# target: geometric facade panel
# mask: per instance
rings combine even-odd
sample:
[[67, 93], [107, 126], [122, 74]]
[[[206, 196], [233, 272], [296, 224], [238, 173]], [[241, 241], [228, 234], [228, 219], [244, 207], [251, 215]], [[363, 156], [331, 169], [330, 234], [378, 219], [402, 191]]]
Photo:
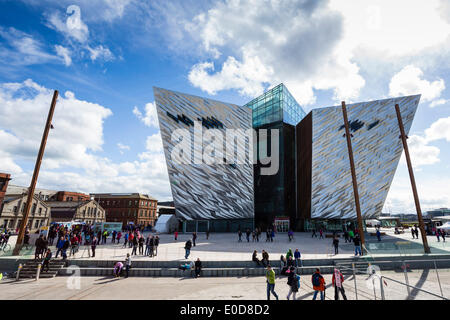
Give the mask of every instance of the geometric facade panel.
[[[410, 96], [350, 104], [346, 106], [352, 139], [352, 144], [362, 217], [366, 219], [378, 216], [381, 212], [403, 150], [395, 108], [395, 104], [399, 104], [406, 134], [409, 132], [421, 95]], [[348, 151], [343, 123], [342, 106], [312, 109], [311, 194], [311, 218], [332, 219], [356, 219], [356, 214]]]
[[[245, 219], [254, 218], [253, 166], [251, 162], [214, 164], [194, 163], [181, 164], [171, 159], [173, 149], [178, 141], [172, 141], [172, 133], [178, 129], [186, 129], [190, 131], [192, 149], [191, 159], [194, 159], [194, 151], [198, 149], [198, 144], [194, 144], [194, 122], [202, 123], [202, 130], [213, 129], [221, 131], [225, 137], [225, 129], [236, 129], [247, 130], [252, 128], [252, 110], [245, 107], [154, 87], [154, 94], [163, 145], [175, 208], [177, 216], [183, 220]], [[203, 142], [200, 146], [202, 154], [205, 146]], [[238, 147], [242, 147], [241, 142], [237, 139]]]

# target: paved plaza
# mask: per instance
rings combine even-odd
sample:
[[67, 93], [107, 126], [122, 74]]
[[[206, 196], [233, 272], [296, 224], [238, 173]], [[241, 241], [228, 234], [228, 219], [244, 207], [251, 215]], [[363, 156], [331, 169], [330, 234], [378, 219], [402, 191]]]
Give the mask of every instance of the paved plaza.
[[[120, 300], [137, 299], [146, 299], [221, 300], [225, 299], [238, 300], [266, 300], [266, 286], [265, 277], [214, 278], [126, 278], [116, 279], [112, 277], [81, 277], [77, 289], [77, 281], [71, 277], [58, 277], [53, 279], [41, 279], [37, 281], [31, 280], [16, 282], [8, 280], [0, 282], [0, 300], [31, 300], [50, 299], [75, 300], [116, 299]], [[434, 270], [421, 270], [408, 273], [409, 282], [412, 285], [436, 294], [441, 294]], [[369, 278], [365, 275], [357, 275], [357, 288], [358, 300], [368, 300], [381, 299], [380, 289], [375, 288], [375, 294]], [[407, 298], [407, 288], [387, 279], [385, 290], [385, 300], [403, 300]], [[303, 275], [301, 279], [301, 286], [297, 296], [297, 300], [311, 300], [313, 292], [310, 275]], [[450, 269], [438, 270], [444, 296], [450, 298]], [[275, 290], [278, 294], [281, 300], [286, 300], [288, 289], [286, 277], [277, 277]], [[345, 276], [344, 285], [348, 299], [352, 300], [356, 299], [353, 276]], [[412, 288], [411, 295], [417, 300], [433, 300], [439, 298]], [[324, 275], [327, 286], [326, 295], [327, 300], [334, 300], [334, 290], [331, 286], [331, 275]], [[405, 279], [403, 273], [389, 272], [382, 272], [386, 276], [404, 282]]]
[[[259, 242], [248, 242], [243, 233], [242, 242], [238, 242], [238, 236], [234, 233], [211, 233], [207, 241], [205, 233], [199, 233], [196, 246], [192, 247], [190, 259], [195, 259], [199, 258], [204, 261], [250, 261], [253, 250], [257, 250], [260, 257], [263, 248], [269, 253], [271, 260], [279, 260], [281, 254], [285, 255], [289, 248], [300, 250], [303, 259], [349, 258], [354, 256], [354, 243], [346, 243], [341, 235], [339, 247], [339, 254], [335, 256], [331, 238], [312, 238], [310, 232], [299, 232], [294, 234], [294, 240], [289, 243], [287, 233], [277, 233], [273, 242], [265, 242], [265, 232], [261, 236]], [[382, 237], [382, 241], [378, 242], [375, 236], [366, 235], [366, 246], [373, 256], [381, 255], [386, 256], [411, 255], [423, 254], [423, 249], [420, 237], [413, 240], [411, 234], [407, 232], [399, 235], [394, 234], [393, 229], [381, 229], [387, 235]], [[157, 256], [152, 258], [138, 255], [132, 258], [136, 260], [146, 260], [167, 261], [184, 260], [184, 246], [186, 241], [191, 238], [193, 234], [179, 234], [176, 242], [173, 234], [160, 234], [160, 243]], [[123, 245], [123, 238], [120, 244], [112, 244], [110, 236], [106, 244], [97, 246], [95, 260], [116, 260], [124, 259], [127, 253], [131, 253], [132, 249]], [[437, 242], [436, 236], [428, 236], [428, 241], [433, 254], [450, 254], [450, 243], [441, 241]], [[69, 259], [85, 259], [89, 257], [87, 247], [81, 246], [75, 257], [69, 256]], [[374, 232], [374, 229], [368, 228], [369, 233]], [[34, 254], [34, 250], [29, 250], [28, 254]]]

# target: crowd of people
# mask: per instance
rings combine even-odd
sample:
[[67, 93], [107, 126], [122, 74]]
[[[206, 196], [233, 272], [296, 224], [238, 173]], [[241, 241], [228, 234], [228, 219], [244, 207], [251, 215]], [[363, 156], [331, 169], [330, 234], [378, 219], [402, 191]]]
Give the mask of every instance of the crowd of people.
[[[290, 266], [283, 275], [287, 276], [287, 283], [289, 290], [286, 299], [290, 300], [291, 296], [295, 301], [297, 293], [300, 291], [301, 284], [300, 277], [297, 273], [295, 266]], [[325, 300], [326, 284], [324, 277], [320, 272], [320, 268], [317, 268], [311, 277], [311, 283], [313, 290], [313, 295], [312, 300], [316, 300], [318, 294], [320, 296], [320, 300]], [[344, 276], [338, 268], [335, 267], [331, 279], [332, 286], [334, 289], [334, 299], [339, 301], [339, 295], [345, 300], [347, 300], [343, 284], [344, 282]], [[274, 270], [269, 263], [265, 274], [267, 286], [267, 300], [270, 300], [271, 294], [279, 301], [279, 297], [275, 290], [275, 285], [276, 275]]]

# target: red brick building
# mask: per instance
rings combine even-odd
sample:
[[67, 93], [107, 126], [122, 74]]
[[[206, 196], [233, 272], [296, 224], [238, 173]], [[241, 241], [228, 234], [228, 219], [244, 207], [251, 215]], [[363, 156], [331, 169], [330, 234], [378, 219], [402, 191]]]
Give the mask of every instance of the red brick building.
[[91, 200], [90, 195], [81, 193], [64, 191], [59, 191], [52, 197], [51, 201], [67, 201], [82, 202], [89, 201]]
[[[0, 174], [0, 208], [1, 208], [2, 206], [3, 200], [5, 196], [9, 181], [11, 180], [10, 175], [11, 174], [1, 173]], [[2, 210], [0, 209], [0, 211], [1, 212]]]
[[105, 194], [91, 194], [98, 203], [105, 209], [106, 219], [107, 222], [121, 222], [125, 225], [132, 223], [138, 226], [145, 227], [149, 225], [154, 226], [157, 218], [157, 200], [147, 195], [136, 193], [119, 194], [117, 193], [107, 193]]

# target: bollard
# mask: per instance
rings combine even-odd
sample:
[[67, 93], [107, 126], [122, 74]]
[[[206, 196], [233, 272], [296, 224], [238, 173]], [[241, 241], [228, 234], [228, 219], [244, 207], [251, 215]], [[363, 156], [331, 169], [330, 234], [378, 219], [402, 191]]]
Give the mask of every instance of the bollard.
[[408, 298], [406, 299], [410, 299], [411, 295], [409, 284], [407, 272], [407, 267], [405, 261], [403, 261], [403, 267], [404, 271], [405, 281], [407, 285]]
[[16, 276], [16, 281], [20, 280], [19, 279], [20, 272], [23, 267], [22, 264], [19, 264]]
[[385, 300], [385, 296], [383, 282], [382, 276], [379, 277], [380, 281], [380, 285], [381, 297], [382, 300]]
[[355, 265], [356, 264], [352, 263], [353, 275], [354, 280], [355, 292], [355, 299], [358, 300], [357, 287], [356, 278]]
[[35, 280], [38, 281], [39, 279], [40, 274], [42, 266], [42, 265], [40, 262], [37, 266], [36, 276]]

